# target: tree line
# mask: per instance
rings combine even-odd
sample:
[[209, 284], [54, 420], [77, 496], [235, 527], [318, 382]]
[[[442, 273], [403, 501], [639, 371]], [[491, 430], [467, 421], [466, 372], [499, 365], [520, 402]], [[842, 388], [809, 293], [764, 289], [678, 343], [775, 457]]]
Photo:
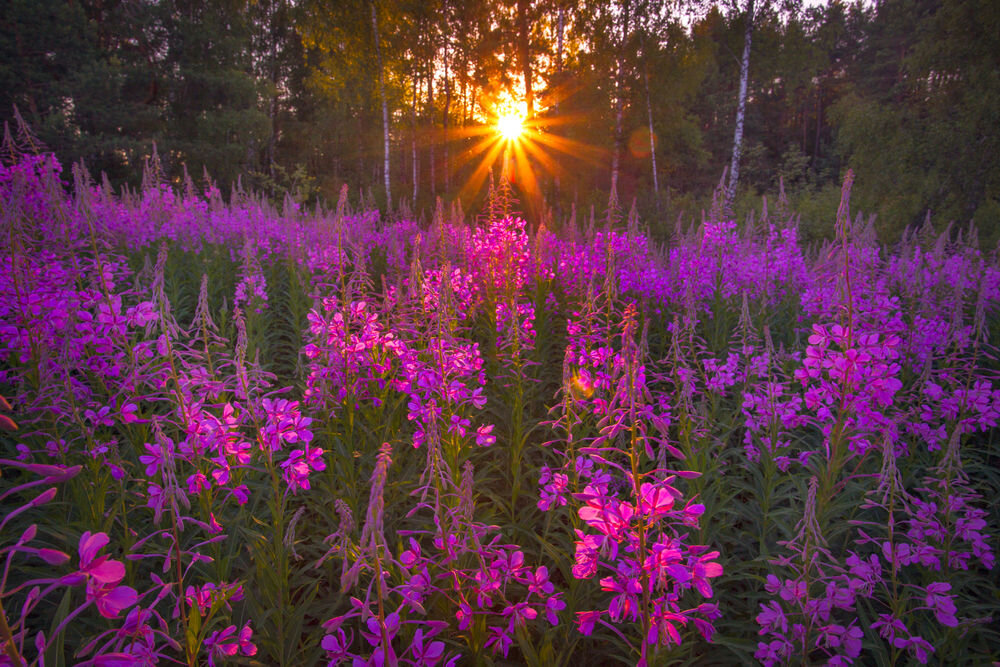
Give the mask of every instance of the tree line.
[[855, 206], [877, 216], [887, 240], [928, 217], [937, 224], [974, 221], [993, 240], [1000, 223], [1000, 5], [992, 0], [902, 0], [811, 6], [773, 0], [726, 0], [717, 6], [698, 2], [529, 0], [8, 0], [0, 10], [0, 119], [12, 120], [15, 107], [40, 140], [67, 163], [82, 159], [93, 173], [105, 172], [113, 183], [136, 185], [154, 146], [169, 179], [209, 175], [225, 189], [237, 183], [277, 198], [333, 199], [344, 182], [385, 209], [430, 210], [438, 197], [474, 206], [487, 188], [481, 176], [501, 162], [486, 146], [498, 108], [519, 100], [539, 141], [523, 154], [536, 179], [524, 196], [562, 213], [605, 207], [612, 191], [625, 208], [632, 200], [650, 220], [666, 220], [681, 209], [693, 213], [718, 190], [732, 211], [781, 188], [803, 213], [805, 232], [817, 238], [830, 233], [841, 180], [848, 167], [856, 171]]

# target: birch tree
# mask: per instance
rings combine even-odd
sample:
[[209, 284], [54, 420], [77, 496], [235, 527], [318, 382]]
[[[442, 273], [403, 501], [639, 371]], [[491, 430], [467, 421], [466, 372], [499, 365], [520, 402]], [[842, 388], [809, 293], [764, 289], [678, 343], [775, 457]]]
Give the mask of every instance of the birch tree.
[[751, 44], [755, 17], [755, 0], [747, 0], [745, 11], [744, 40], [742, 55], [740, 62], [740, 78], [732, 153], [729, 169], [729, 176], [725, 196], [725, 211], [731, 211], [737, 188], [739, 176], [740, 159], [742, 148], [745, 120]]
[[384, 146], [384, 183], [386, 195], [387, 208], [392, 208], [390, 158], [390, 130], [388, 112], [388, 103], [385, 88], [383, 63], [381, 50], [377, 11], [375, 0], [370, 0], [372, 26], [378, 71], [379, 95], [381, 100]]

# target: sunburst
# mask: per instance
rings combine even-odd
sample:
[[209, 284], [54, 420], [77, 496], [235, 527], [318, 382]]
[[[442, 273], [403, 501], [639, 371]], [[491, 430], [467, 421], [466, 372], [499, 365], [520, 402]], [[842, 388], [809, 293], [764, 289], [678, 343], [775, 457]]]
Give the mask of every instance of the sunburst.
[[521, 135], [524, 129], [524, 117], [517, 113], [506, 113], [499, 116], [496, 123], [496, 128], [500, 135], [508, 142], [516, 141]]
[[503, 173], [528, 199], [527, 204], [531, 207], [543, 198], [539, 178], [540, 170], [564, 182], [572, 180], [571, 174], [563, 165], [582, 161], [598, 165], [604, 156], [601, 150], [553, 132], [555, 127], [584, 121], [565, 116], [553, 117], [541, 115], [526, 119], [522, 104], [509, 103], [503, 107], [492, 112], [481, 125], [464, 129], [459, 135], [477, 139], [459, 158], [455, 167], [472, 162], [475, 166], [461, 190], [460, 197], [467, 201], [474, 198], [481, 190], [490, 172], [499, 164]]

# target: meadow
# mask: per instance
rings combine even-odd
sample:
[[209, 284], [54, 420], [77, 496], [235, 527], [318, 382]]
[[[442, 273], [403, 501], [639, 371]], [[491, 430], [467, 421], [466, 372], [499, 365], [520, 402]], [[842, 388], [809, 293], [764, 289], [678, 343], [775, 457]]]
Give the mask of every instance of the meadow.
[[834, 241], [805, 247], [786, 201], [765, 202], [747, 220], [731, 221], [716, 206], [694, 221], [640, 221], [635, 214], [579, 214], [556, 225], [521, 219], [509, 187], [499, 183], [479, 216], [440, 205], [430, 221], [349, 205], [346, 191], [335, 209], [307, 208], [288, 198], [280, 208], [238, 188], [225, 198], [210, 182], [169, 185], [152, 163], [140, 190], [117, 192], [45, 154], [6, 156], [0, 168], [0, 392], [5, 398], [0, 437], [1, 665], [244, 665], [985, 664], [1000, 660], [995, 542], [1000, 492], [996, 347], [1000, 280], [997, 252], [980, 250], [973, 230], [915, 230], [891, 245], [876, 240], [869, 220], [850, 212], [851, 174], [845, 181]]

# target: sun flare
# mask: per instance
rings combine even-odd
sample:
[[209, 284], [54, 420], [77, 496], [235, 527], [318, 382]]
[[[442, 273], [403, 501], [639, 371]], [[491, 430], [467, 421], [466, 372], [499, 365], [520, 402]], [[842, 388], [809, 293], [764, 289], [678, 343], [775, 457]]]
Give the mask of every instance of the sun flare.
[[560, 127], [581, 121], [579, 117], [564, 115], [552, 118], [545, 107], [535, 106], [535, 113], [529, 117], [526, 103], [510, 91], [482, 104], [476, 124], [459, 130], [460, 136], [473, 140], [458, 160], [463, 164], [471, 162], [474, 166], [460, 192], [460, 197], [467, 202], [478, 196], [490, 174], [497, 175], [494, 168], [500, 165], [500, 178], [514, 183], [526, 202], [542, 202], [542, 188], [546, 182], [542, 177], [543, 172], [555, 179], [571, 180], [573, 176], [564, 166], [559, 154], [570, 156], [576, 161], [582, 160], [597, 165], [605, 156], [600, 150], [561, 134]]
[[513, 141], [519, 138], [523, 130], [523, 117], [518, 114], [506, 114], [499, 117], [497, 121], [497, 130], [504, 139], [508, 141]]

